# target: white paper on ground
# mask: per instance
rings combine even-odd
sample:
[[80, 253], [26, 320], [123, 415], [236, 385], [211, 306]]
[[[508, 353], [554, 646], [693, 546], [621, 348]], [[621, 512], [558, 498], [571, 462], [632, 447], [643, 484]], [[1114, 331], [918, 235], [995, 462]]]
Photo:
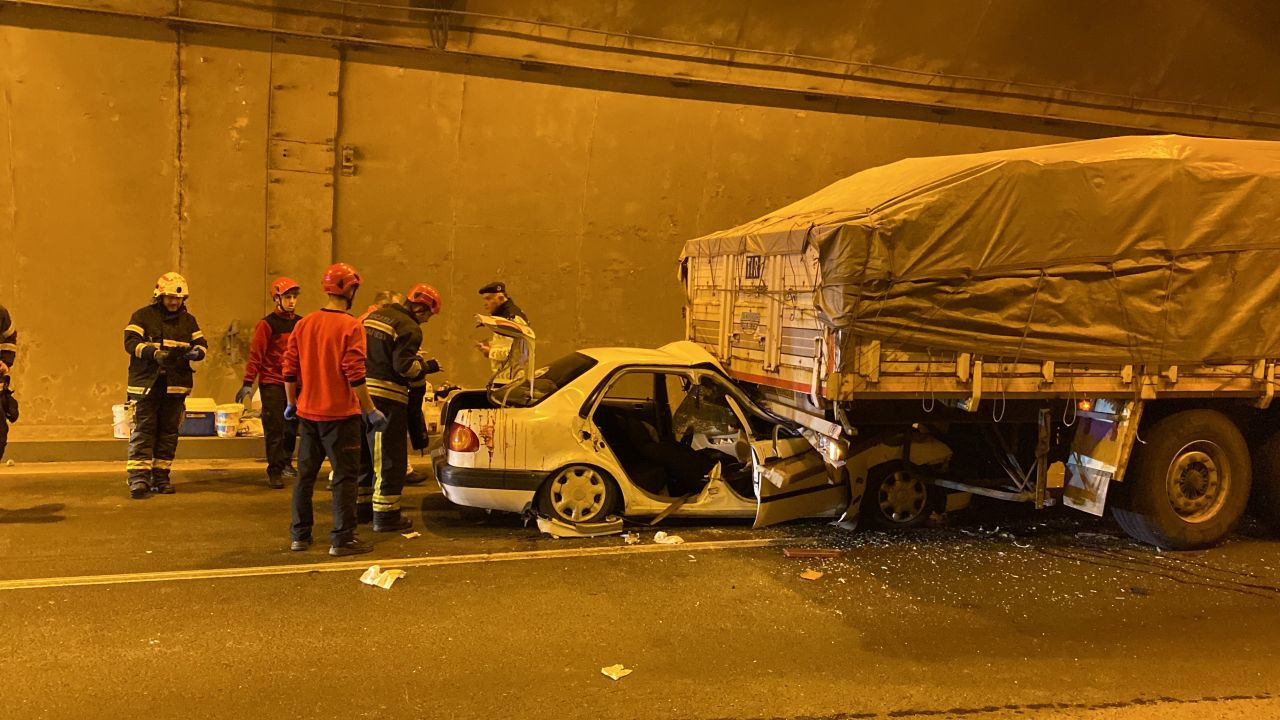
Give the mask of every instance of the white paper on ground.
[[377, 565], [373, 565], [367, 569], [360, 579], [362, 583], [386, 589], [390, 589], [396, 580], [407, 575], [403, 570], [393, 569], [383, 570]]
[[669, 535], [664, 531], [658, 531], [654, 537], [654, 542], [660, 544], [681, 544], [684, 542], [683, 538], [677, 535]]

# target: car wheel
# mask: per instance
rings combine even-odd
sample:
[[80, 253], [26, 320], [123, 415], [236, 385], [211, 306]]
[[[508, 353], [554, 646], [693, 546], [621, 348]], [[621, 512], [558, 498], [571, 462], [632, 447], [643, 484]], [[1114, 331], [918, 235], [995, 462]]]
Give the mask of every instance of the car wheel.
[[936, 488], [926, 483], [916, 474], [898, 464], [889, 464], [872, 470], [867, 482], [862, 505], [864, 515], [876, 526], [887, 529], [903, 529], [916, 527], [924, 523], [932, 513], [935, 502]]
[[588, 465], [572, 465], [560, 470], [543, 486], [540, 506], [545, 514], [567, 523], [591, 523], [601, 521], [613, 511], [620, 495], [617, 485], [607, 473]]
[[1117, 494], [1111, 512], [1123, 529], [1134, 538], [1161, 548], [1177, 550], [1193, 549], [1216, 544], [1229, 533], [1243, 514], [1249, 498], [1251, 482], [1251, 464], [1246, 442], [1235, 424], [1221, 413], [1210, 410], [1192, 410], [1177, 413], [1159, 421], [1147, 433], [1146, 444], [1135, 448], [1126, 478], [1112, 489]]

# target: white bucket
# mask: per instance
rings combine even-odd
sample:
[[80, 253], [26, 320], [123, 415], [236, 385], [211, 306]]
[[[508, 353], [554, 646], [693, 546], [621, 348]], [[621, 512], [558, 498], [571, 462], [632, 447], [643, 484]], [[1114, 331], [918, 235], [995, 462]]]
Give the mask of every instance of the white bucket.
[[236, 437], [244, 408], [242, 404], [235, 403], [219, 405], [215, 412], [215, 426], [218, 437]]
[[131, 438], [134, 423], [133, 408], [131, 404], [118, 404], [112, 406], [113, 430], [113, 437], [119, 439], [127, 439]]

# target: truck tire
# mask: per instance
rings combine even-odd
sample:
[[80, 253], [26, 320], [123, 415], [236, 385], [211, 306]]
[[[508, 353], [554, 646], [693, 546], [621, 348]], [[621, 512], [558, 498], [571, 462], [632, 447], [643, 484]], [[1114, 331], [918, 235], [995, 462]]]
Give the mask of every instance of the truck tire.
[[1176, 413], [1159, 421], [1144, 434], [1146, 443], [1135, 447], [1124, 482], [1113, 485], [1112, 514], [1120, 526], [1133, 538], [1165, 549], [1184, 550], [1214, 545], [1228, 535], [1244, 513], [1249, 499], [1251, 480], [1251, 462], [1246, 442], [1236, 425], [1221, 413], [1210, 410], [1190, 410]]
[[1252, 497], [1252, 507], [1254, 514], [1268, 526], [1272, 532], [1280, 533], [1280, 432], [1275, 432], [1265, 438], [1254, 447], [1253, 460], [1255, 470]]

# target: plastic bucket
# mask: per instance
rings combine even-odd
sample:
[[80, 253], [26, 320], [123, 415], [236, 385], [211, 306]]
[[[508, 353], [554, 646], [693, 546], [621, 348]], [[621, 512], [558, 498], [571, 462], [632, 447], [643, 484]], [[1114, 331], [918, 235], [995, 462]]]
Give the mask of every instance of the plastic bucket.
[[118, 404], [112, 406], [112, 415], [113, 437], [119, 439], [128, 439], [131, 437], [133, 428], [133, 409], [131, 405], [127, 404]]
[[244, 408], [243, 404], [226, 404], [218, 406], [215, 412], [215, 427], [218, 437], [236, 437]]

